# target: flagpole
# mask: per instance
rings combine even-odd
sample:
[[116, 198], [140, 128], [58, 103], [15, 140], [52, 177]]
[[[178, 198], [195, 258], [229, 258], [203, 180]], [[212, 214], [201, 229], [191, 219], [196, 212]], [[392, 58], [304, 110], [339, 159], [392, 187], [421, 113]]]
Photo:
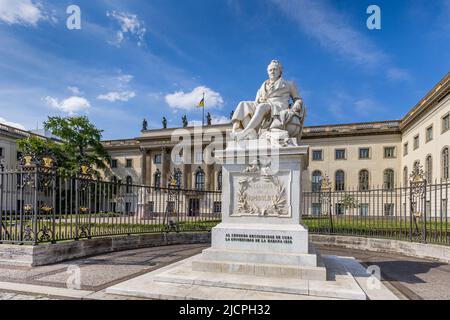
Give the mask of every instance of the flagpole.
[[205, 107], [205, 99], [204, 101], [205, 97], [205, 95], [203, 92], [203, 104], [204, 104], [202, 108], [202, 127], [204, 127], [204, 123], [205, 115], [204, 117]]

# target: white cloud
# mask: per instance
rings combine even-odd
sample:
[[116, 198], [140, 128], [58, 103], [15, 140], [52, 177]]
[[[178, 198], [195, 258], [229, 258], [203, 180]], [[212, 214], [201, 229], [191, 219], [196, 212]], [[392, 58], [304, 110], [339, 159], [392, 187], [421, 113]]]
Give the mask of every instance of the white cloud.
[[120, 92], [115, 91], [104, 94], [98, 96], [97, 99], [102, 100], [106, 100], [111, 102], [122, 101], [126, 102], [127, 101], [135, 97], [136, 96], [135, 92], [131, 91], [126, 91]]
[[320, 0], [311, 1], [307, 0], [272, 0], [282, 11], [285, 15], [296, 23], [302, 31], [320, 43], [320, 45], [337, 54], [344, 59], [349, 59], [360, 65], [365, 65], [368, 67], [375, 67], [381, 65], [386, 58], [386, 55], [370, 41], [363, 36], [364, 35], [346, 22], [348, 20], [346, 16], [332, 7], [326, 1]]
[[411, 76], [409, 72], [405, 70], [398, 68], [392, 67], [394, 68], [389, 68], [387, 71], [387, 78], [392, 81], [407, 81], [411, 80]]
[[132, 81], [132, 79], [135, 77], [132, 75], [120, 75], [119, 77], [118, 75], [118, 80], [123, 84], [127, 84]]
[[116, 40], [109, 43], [118, 46], [120, 46], [124, 39], [126, 34], [129, 34], [137, 38], [138, 42], [137, 43], [140, 47], [144, 42], [144, 38], [146, 31], [144, 24], [141, 20], [139, 20], [137, 15], [121, 12], [111, 11], [113, 12], [107, 11], [106, 15], [111, 18], [115, 20], [119, 23], [121, 29], [116, 32]]
[[228, 118], [224, 116], [218, 116], [212, 115], [212, 123], [213, 125], [220, 124], [227, 124], [231, 122], [232, 121]]
[[0, 0], [0, 20], [10, 25], [14, 24], [29, 25], [36, 26], [40, 20], [46, 20], [50, 21], [54, 23], [57, 21], [56, 17], [49, 15], [44, 12], [43, 7], [40, 3], [34, 0]]
[[48, 96], [43, 99], [47, 102], [47, 104], [56, 109], [60, 110], [69, 114], [69, 115], [73, 115], [81, 111], [85, 111], [89, 110], [91, 106], [89, 101], [82, 97], [77, 96], [73, 96], [61, 101], [52, 97]]
[[70, 86], [66, 88], [71, 92], [71, 93], [75, 95], [79, 95], [83, 94], [78, 87], [74, 87]]
[[24, 130], [26, 130], [26, 128], [21, 124], [13, 122], [8, 121], [5, 119], [1, 117], [0, 118], [0, 123], [13, 127]]
[[224, 101], [220, 93], [216, 92], [211, 89], [204, 86], [199, 86], [194, 89], [190, 92], [179, 91], [169, 94], [165, 96], [166, 103], [171, 107], [176, 109], [191, 110], [195, 110], [202, 98], [204, 92], [205, 95], [205, 108], [222, 108]]

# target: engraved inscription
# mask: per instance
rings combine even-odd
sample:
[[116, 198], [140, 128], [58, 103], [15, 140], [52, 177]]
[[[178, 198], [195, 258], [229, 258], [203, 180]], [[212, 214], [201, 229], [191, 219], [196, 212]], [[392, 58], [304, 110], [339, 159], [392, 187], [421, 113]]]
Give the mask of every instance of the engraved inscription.
[[238, 182], [239, 184], [237, 192], [237, 209], [233, 216], [258, 216], [285, 217], [289, 215], [286, 189], [283, 182], [279, 177], [272, 175], [261, 175], [257, 174], [241, 178]]
[[225, 236], [225, 242], [238, 242], [257, 243], [261, 243], [282, 244], [286, 244], [293, 245], [293, 240], [291, 236], [277, 235], [250, 234], [240, 233], [227, 233]]

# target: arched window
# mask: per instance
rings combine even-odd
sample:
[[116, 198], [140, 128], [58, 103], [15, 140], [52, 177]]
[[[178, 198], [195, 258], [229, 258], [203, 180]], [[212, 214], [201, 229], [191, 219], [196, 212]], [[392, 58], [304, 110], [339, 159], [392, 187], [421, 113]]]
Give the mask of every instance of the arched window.
[[345, 189], [345, 176], [344, 171], [341, 170], [337, 170], [335, 174], [335, 190], [338, 191], [344, 191]]
[[217, 176], [217, 187], [218, 191], [222, 191], [222, 171], [219, 171], [218, 175]]
[[433, 177], [433, 170], [432, 157], [433, 156], [429, 155], [426, 157], [425, 166], [425, 171], [426, 179], [428, 183], [432, 183]]
[[383, 178], [384, 184], [384, 188], [389, 189], [389, 190], [394, 188], [394, 182], [395, 184], [394, 175], [394, 170], [390, 169], [386, 169], [384, 172], [384, 180]]
[[409, 179], [408, 174], [409, 174], [407, 166], [405, 166], [403, 170], [403, 187], [407, 187], [408, 185], [408, 177]]
[[204, 171], [200, 168], [199, 168], [196, 173], [195, 176], [195, 186], [196, 190], [204, 190], [205, 184], [205, 175]]
[[449, 148], [447, 147], [443, 149], [442, 154], [442, 177], [444, 180], [448, 180], [449, 178]]
[[369, 174], [368, 170], [361, 170], [359, 173], [359, 190], [362, 191], [367, 191], [369, 188]]
[[159, 169], [157, 169], [154, 175], [154, 187], [156, 188], [160, 188], [161, 186], [161, 173]]
[[133, 180], [131, 176], [127, 176], [126, 179], [126, 193], [130, 193], [132, 192], [132, 188]]
[[312, 174], [311, 186], [312, 192], [318, 192], [320, 191], [322, 179], [323, 179], [321, 171], [315, 170]]
[[176, 169], [174, 173], [174, 180], [175, 178], [177, 188], [181, 188], [182, 182], [182, 173], [180, 169]]

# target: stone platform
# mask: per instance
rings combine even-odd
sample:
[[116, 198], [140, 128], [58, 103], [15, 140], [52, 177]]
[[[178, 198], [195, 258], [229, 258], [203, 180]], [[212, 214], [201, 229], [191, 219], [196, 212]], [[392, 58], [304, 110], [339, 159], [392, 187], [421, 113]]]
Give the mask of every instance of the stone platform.
[[264, 275], [252, 275], [235, 273], [211, 272], [197, 271], [192, 268], [193, 262], [201, 260], [201, 254], [166, 267], [111, 287], [105, 290], [109, 293], [121, 295], [165, 300], [169, 299], [216, 300], [297, 300], [324, 299], [340, 299], [363, 300], [367, 299], [366, 291], [362, 289], [366, 280], [356, 279], [348, 270], [359, 270], [359, 276], [364, 273], [364, 269], [355, 259], [332, 256], [323, 256], [323, 262], [328, 271], [327, 280], [310, 280], [279, 277], [279, 272], [276, 276]]

